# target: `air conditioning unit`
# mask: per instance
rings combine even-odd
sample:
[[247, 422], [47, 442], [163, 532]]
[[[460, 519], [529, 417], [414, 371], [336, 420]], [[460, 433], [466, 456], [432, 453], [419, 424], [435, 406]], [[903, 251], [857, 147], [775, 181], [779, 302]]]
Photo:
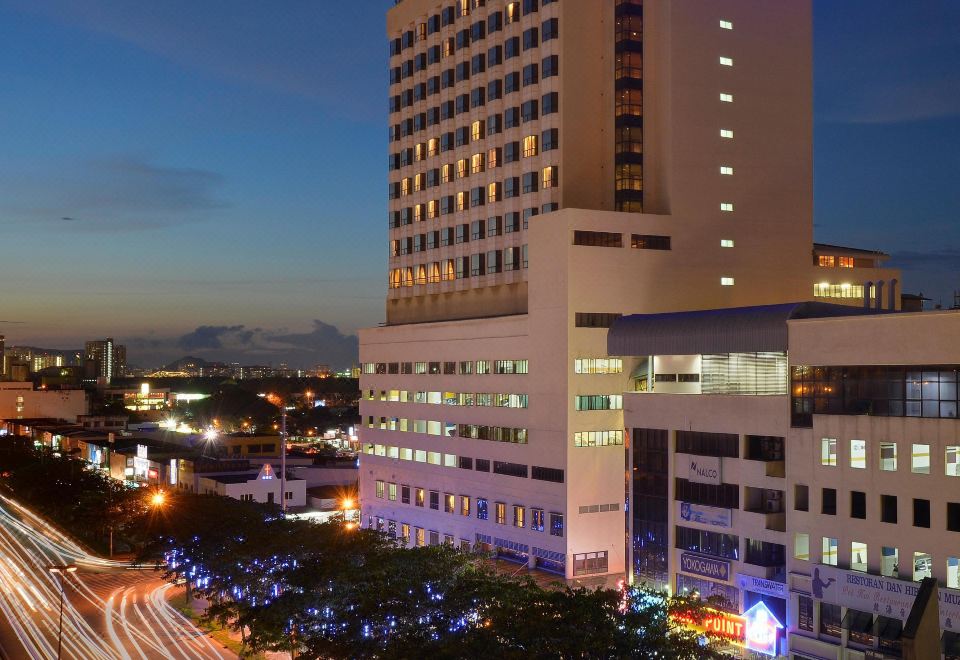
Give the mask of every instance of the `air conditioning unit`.
[[778, 513], [782, 511], [781, 503], [779, 499], [767, 499], [765, 503], [765, 511], [768, 513]]

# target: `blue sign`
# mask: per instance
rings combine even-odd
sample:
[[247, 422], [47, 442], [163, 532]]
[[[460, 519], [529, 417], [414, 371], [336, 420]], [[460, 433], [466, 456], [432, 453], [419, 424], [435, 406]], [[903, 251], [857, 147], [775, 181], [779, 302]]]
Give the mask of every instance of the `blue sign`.
[[766, 605], [761, 600], [742, 614], [745, 621], [745, 644], [748, 649], [769, 656], [776, 656], [779, 633], [784, 627]]
[[680, 502], [680, 515], [682, 520], [707, 525], [725, 527], [729, 528], [732, 524], [732, 514], [731, 510], [699, 505], [686, 502]]
[[685, 552], [681, 554], [680, 565], [682, 571], [714, 579], [725, 581], [729, 580], [730, 574], [730, 562], [708, 558]]

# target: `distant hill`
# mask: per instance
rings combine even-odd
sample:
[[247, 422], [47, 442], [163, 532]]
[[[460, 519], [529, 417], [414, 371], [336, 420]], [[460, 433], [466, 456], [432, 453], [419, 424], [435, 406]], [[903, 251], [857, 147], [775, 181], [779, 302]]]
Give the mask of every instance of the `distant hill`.
[[178, 371], [187, 371], [196, 370], [216, 363], [208, 361], [202, 358], [191, 356], [186, 356], [181, 358], [163, 366], [160, 370], [173, 372]]

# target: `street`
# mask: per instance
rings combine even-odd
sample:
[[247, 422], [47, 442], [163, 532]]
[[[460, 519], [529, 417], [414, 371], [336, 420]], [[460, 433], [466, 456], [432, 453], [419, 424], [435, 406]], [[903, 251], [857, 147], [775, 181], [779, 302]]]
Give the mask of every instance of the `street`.
[[[233, 654], [201, 631], [167, 602], [173, 586], [163, 581], [153, 568], [135, 569], [122, 562], [106, 560], [89, 554], [70, 539], [12, 500], [0, 496], [0, 658], [57, 658], [60, 609], [60, 579], [63, 585], [62, 657], [86, 660], [174, 658], [195, 659], [236, 658]], [[77, 566], [75, 571], [51, 572], [50, 566]]]

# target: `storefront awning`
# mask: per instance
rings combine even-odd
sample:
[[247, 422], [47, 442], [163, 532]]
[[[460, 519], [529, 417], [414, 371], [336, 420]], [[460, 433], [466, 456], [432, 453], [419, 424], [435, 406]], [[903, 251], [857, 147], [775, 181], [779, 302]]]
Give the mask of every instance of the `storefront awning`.
[[899, 640], [901, 636], [903, 628], [903, 622], [898, 619], [881, 616], [878, 616], [876, 622], [876, 635], [882, 639], [893, 641]]
[[842, 621], [842, 628], [846, 629], [853, 632], [857, 632], [873, 634], [873, 628], [874, 622], [873, 615], [870, 613], [848, 608], [846, 613]]

